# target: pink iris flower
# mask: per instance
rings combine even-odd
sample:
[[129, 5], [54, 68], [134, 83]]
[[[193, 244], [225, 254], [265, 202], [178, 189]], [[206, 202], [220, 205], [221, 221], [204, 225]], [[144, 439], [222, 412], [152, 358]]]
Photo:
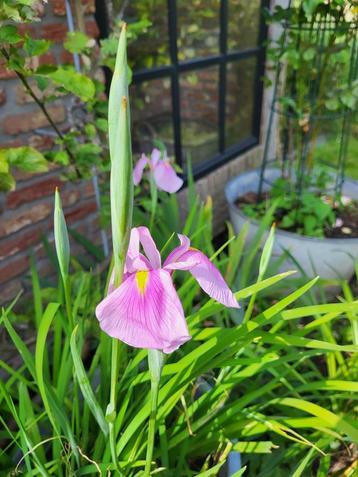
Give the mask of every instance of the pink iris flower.
[[166, 152], [164, 152], [164, 156], [161, 160], [161, 152], [157, 149], [153, 149], [150, 160], [144, 153], [134, 167], [133, 174], [134, 185], [138, 185], [141, 181], [144, 170], [148, 165], [153, 175], [157, 188], [169, 193], [174, 193], [178, 191], [183, 184], [183, 180], [177, 175], [168, 158]]
[[[96, 315], [100, 323], [101, 328], [110, 336], [118, 339], [134, 347], [157, 349], [169, 354], [191, 338], [189, 333], [181, 303], [174, 286], [172, 276], [173, 270], [183, 270], [190, 271], [201, 287], [209, 296], [228, 307], [239, 308], [238, 303], [219, 271], [203, 253], [196, 249], [190, 247], [190, 241], [185, 235], [178, 235], [181, 244], [172, 251], [162, 265], [160, 254], [147, 227], [132, 228], [122, 284], [116, 290], [111, 283], [108, 296], [99, 303], [96, 309]], [[144, 253], [139, 252], [141, 244]]]

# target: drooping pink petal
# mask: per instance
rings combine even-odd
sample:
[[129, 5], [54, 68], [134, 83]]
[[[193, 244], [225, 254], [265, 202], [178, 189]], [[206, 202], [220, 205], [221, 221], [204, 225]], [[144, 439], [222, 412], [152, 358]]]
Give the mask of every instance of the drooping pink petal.
[[158, 162], [154, 169], [153, 175], [156, 183], [159, 188], [164, 191], [170, 193], [175, 193], [180, 189], [183, 184], [183, 180], [177, 175], [174, 169], [169, 162], [163, 160]]
[[115, 290], [102, 301], [96, 308], [96, 315], [100, 323], [102, 330], [112, 337], [120, 340], [134, 347], [143, 348], [159, 349], [166, 353], [171, 353], [190, 338], [181, 303], [174, 287], [169, 273], [164, 270], [152, 270], [139, 272], [132, 274]]
[[157, 164], [160, 160], [161, 154], [160, 150], [159, 150], [156, 148], [154, 148], [151, 154], [151, 164], [153, 168], [154, 169]]
[[224, 305], [228, 307], [238, 308], [239, 306], [238, 302], [219, 271], [206, 256], [201, 251], [191, 248], [190, 248], [178, 257], [175, 262], [164, 263], [165, 269], [176, 269], [189, 270], [194, 277], [198, 282], [200, 286], [208, 295]]
[[163, 268], [172, 268], [169, 266], [179, 260], [180, 256], [181, 256], [188, 250], [190, 246], [190, 242], [189, 238], [184, 235], [180, 234], [177, 234], [180, 241], [180, 246], [179, 246], [172, 250], [166, 259], [164, 263]]
[[138, 160], [133, 170], [133, 179], [134, 185], [138, 185], [141, 181], [144, 169], [149, 162], [149, 160], [145, 154], [142, 154], [141, 158]]

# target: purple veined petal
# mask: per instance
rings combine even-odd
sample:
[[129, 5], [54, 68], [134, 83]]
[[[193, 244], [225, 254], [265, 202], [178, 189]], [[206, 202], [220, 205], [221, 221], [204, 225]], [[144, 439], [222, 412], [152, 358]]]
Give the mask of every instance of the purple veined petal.
[[156, 148], [154, 148], [151, 154], [151, 164], [153, 168], [154, 169], [160, 160], [161, 154], [160, 150]]
[[141, 348], [159, 349], [166, 353], [172, 352], [191, 338], [186, 323], [182, 306], [173, 284], [169, 273], [164, 270], [152, 270], [139, 272], [132, 274], [115, 290], [102, 301], [96, 308], [96, 315], [100, 323], [102, 330], [112, 337], [120, 340], [134, 347]]
[[133, 170], [133, 179], [134, 185], [138, 185], [141, 181], [144, 169], [149, 162], [149, 160], [145, 154], [142, 154], [140, 159], [137, 162]]
[[189, 238], [184, 235], [180, 234], [177, 234], [180, 241], [180, 246], [177, 247], [172, 250], [166, 259], [164, 263], [163, 268], [175, 269], [171, 266], [171, 265], [180, 260], [180, 257], [188, 250], [190, 246], [190, 242]]
[[175, 193], [180, 189], [183, 184], [183, 180], [178, 176], [173, 168], [168, 161], [159, 161], [157, 165], [154, 167], [154, 171], [153, 173], [155, 181], [159, 189], [169, 193]]
[[152, 237], [148, 228], [143, 226], [141, 226], [136, 229], [138, 232], [139, 240], [142, 245], [144, 251], [152, 267], [152, 268], [156, 269], [161, 267], [161, 259], [160, 254]]
[[188, 268], [203, 290], [212, 298], [228, 307], [239, 308], [239, 305], [234, 295], [226, 283], [220, 272], [212, 263], [207, 256], [200, 251], [195, 249], [190, 249], [180, 257], [180, 262], [189, 264], [194, 261], [198, 262], [190, 269]]

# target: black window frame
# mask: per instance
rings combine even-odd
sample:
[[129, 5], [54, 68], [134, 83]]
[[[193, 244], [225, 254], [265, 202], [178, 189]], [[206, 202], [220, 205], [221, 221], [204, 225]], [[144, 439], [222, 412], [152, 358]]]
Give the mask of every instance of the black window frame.
[[[229, 0], [220, 0], [220, 23], [219, 54], [206, 56], [179, 62], [177, 43], [178, 36], [177, 21], [177, 0], [167, 0], [169, 46], [170, 64], [146, 69], [141, 69], [133, 72], [132, 84], [136, 85], [145, 81], [163, 78], [170, 78], [171, 85], [172, 120], [173, 130], [175, 159], [178, 165], [183, 168], [183, 151], [181, 137], [180, 87], [179, 83], [180, 74], [213, 66], [219, 66], [218, 124], [219, 128], [219, 153], [193, 169], [195, 178], [199, 178], [211, 172], [244, 152], [260, 143], [260, 135], [263, 92], [263, 78], [265, 71], [266, 50], [264, 43], [267, 38], [267, 27], [263, 13], [264, 8], [269, 8], [271, 0], [261, 0], [259, 26], [257, 46], [249, 48], [231, 51], [227, 50], [228, 32], [228, 14]], [[225, 147], [226, 89], [227, 63], [243, 60], [249, 58], [256, 58], [256, 65], [254, 89], [254, 99], [251, 135], [242, 141], [228, 148]], [[97, 19], [102, 37], [108, 37], [108, 23], [103, 14], [98, 12]], [[96, 4], [105, 3], [101, 0], [97, 0]]]

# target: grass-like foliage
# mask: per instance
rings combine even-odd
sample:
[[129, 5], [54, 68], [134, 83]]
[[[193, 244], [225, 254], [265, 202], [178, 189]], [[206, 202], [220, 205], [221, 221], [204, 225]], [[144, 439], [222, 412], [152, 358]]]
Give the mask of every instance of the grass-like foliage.
[[[357, 307], [348, 284], [343, 282], [342, 297], [338, 303], [327, 304], [322, 294], [317, 305], [320, 288], [316, 279], [302, 284], [292, 273], [276, 273], [280, 263], [270, 260], [272, 233], [261, 254], [262, 230], [251, 244], [245, 243], [246, 229], [234, 238], [229, 225], [229, 240], [218, 251], [214, 251], [210, 221], [212, 204], [199, 205], [191, 189], [190, 211], [183, 227], [194, 245], [209, 255], [225, 277], [242, 306], [241, 310], [229, 310], [200, 294], [198, 284], [187, 274], [174, 276], [193, 339], [166, 358], [160, 383], [154, 456], [152, 473], [168, 477], [210, 476], [223, 475], [231, 452], [240, 451], [245, 469], [233, 475], [276, 477], [325, 476], [344, 453], [344, 475], [353, 475], [354, 463], [349, 457], [352, 443], [358, 443], [358, 429], [354, 419], [357, 384]], [[111, 372], [111, 338], [100, 331], [93, 310], [103, 294], [104, 285], [99, 276], [84, 270], [72, 259], [73, 274], [69, 274], [73, 330], [67, 317], [62, 280], [52, 289], [41, 290], [35, 266], [32, 270], [34, 309], [28, 310], [27, 317], [34, 339], [24, 340], [12, 305], [1, 313], [1, 326], [13, 344], [13, 363], [1, 361], [0, 401], [1, 439], [0, 465], [5, 475], [49, 476], [120, 475], [130, 477], [143, 475], [150, 407], [150, 383], [146, 360], [147, 351], [120, 345], [118, 356], [119, 378], [116, 397], [117, 409], [113, 421], [119, 470], [115, 470], [112, 463], [108, 435], [111, 416], [106, 409], [109, 400]], [[166, 206], [161, 206], [159, 223], [170, 223], [164, 221]]]

